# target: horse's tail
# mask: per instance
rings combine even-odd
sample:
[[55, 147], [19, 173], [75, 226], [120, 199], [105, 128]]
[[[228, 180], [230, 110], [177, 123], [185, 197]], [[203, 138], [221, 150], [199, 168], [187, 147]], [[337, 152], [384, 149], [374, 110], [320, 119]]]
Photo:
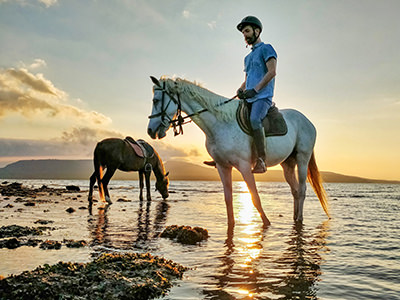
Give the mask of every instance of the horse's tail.
[[330, 217], [328, 209], [328, 198], [325, 190], [322, 184], [322, 180], [316, 163], [314, 152], [313, 152], [308, 165], [308, 173], [307, 175], [309, 182], [317, 196], [321, 204], [321, 205], [328, 217]]

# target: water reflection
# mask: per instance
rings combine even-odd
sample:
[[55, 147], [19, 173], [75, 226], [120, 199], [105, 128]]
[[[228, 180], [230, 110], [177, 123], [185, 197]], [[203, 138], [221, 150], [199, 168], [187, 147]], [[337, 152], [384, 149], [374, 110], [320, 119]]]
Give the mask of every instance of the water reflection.
[[275, 236], [287, 232], [287, 230], [277, 228], [269, 229], [260, 229], [259, 214], [253, 207], [249, 193], [242, 193], [234, 200], [239, 201], [238, 222], [235, 229], [228, 230], [224, 252], [219, 258], [220, 262], [215, 275], [210, 276], [212, 281], [216, 281], [217, 290], [210, 290], [204, 291], [205, 299], [316, 299], [316, 285], [322, 272], [320, 267], [322, 260], [320, 253], [324, 251], [329, 251], [326, 246], [326, 239], [329, 228], [329, 221], [324, 222], [316, 228], [308, 228], [300, 224], [294, 224], [288, 237], [274, 239]]
[[[88, 228], [92, 240], [90, 244], [93, 246], [101, 246], [109, 248], [126, 249], [142, 249], [149, 246], [147, 243], [157, 237], [163, 228], [165, 224], [169, 206], [165, 200], [158, 202], [155, 208], [151, 209], [153, 201], [139, 200], [136, 212], [136, 218], [132, 218], [132, 214], [135, 210], [134, 207], [129, 208], [120, 210], [112, 205], [103, 205], [98, 207], [98, 213], [94, 215], [90, 214], [88, 218]], [[137, 205], [137, 202], [130, 202], [133, 206]]]
[[90, 216], [88, 219], [88, 226], [89, 230], [91, 233], [92, 240], [90, 244], [92, 246], [106, 244], [110, 244], [110, 241], [108, 231], [108, 219], [107, 212], [109, 208], [109, 205], [104, 204], [100, 206], [99, 205], [97, 219], [93, 218], [92, 215], [92, 211], [90, 211]]
[[282, 276], [280, 282], [272, 286], [274, 289], [274, 294], [285, 296], [280, 299], [317, 299], [317, 290], [315, 285], [319, 280], [321, 274], [321, 270], [320, 266], [322, 261], [321, 252], [329, 250], [326, 246], [326, 238], [328, 234], [329, 221], [324, 221], [317, 229], [315, 233], [310, 233], [300, 224], [293, 225], [292, 233], [287, 242], [289, 247], [283, 252], [282, 256], [275, 261], [277, 268], [282, 271]]

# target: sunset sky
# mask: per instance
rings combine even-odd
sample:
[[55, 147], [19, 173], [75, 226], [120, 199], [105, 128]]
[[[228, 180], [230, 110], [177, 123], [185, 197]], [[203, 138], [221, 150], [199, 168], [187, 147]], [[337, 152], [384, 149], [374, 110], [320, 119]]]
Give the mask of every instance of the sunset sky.
[[263, 23], [262, 40], [273, 45], [278, 54], [278, 65], [274, 100], [279, 108], [294, 108], [305, 114], [317, 128], [316, 157], [320, 170], [370, 178], [400, 180], [400, 18], [400, 0], [309, 1], [249, 1], [173, 0], [169, 1], [141, 0], [0, 0], [0, 167], [20, 159], [59, 158], [91, 158], [96, 142], [106, 137], [130, 135], [136, 139], [142, 138], [154, 145], [164, 160], [184, 160], [199, 164], [209, 157], [204, 146], [205, 136], [195, 124], [186, 125], [184, 135], [176, 137], [170, 132], [162, 141], [153, 141], [146, 133], [148, 118], [151, 110], [152, 86], [149, 76], [176, 76], [201, 83], [206, 89], [231, 98], [244, 79], [243, 60], [249, 50], [236, 26], [245, 15], [256, 15]]

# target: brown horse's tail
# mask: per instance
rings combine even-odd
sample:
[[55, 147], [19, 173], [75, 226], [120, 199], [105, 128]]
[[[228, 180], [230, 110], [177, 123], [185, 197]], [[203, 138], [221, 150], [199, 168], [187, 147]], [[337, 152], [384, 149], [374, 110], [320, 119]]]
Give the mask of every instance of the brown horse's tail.
[[317, 196], [321, 204], [321, 205], [328, 217], [330, 217], [328, 209], [328, 198], [325, 190], [322, 184], [322, 180], [316, 163], [314, 152], [313, 152], [310, 160], [308, 166], [308, 173], [307, 175], [309, 182]]

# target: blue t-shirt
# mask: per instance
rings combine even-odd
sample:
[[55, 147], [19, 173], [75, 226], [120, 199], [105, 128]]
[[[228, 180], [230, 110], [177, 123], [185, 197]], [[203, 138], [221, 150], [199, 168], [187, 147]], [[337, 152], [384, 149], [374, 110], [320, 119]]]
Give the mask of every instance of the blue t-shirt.
[[[270, 44], [265, 44], [262, 42], [257, 44], [252, 47], [252, 51], [246, 56], [244, 61], [245, 63], [246, 83], [246, 89], [252, 89], [258, 84], [268, 71], [266, 66], [266, 62], [270, 59], [273, 58], [277, 59], [277, 54], [274, 49]], [[267, 85], [267, 86], [260, 90], [256, 96], [245, 101], [251, 103], [259, 99], [264, 99], [266, 98], [271, 101], [274, 93], [275, 79], [274, 77]]]

